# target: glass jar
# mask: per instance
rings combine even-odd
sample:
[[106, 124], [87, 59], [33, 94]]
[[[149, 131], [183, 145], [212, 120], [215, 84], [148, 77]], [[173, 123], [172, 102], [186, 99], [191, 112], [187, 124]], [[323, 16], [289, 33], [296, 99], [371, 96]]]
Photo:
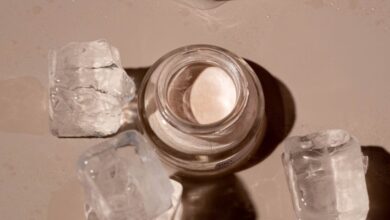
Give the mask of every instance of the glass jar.
[[265, 128], [264, 98], [261, 85], [255, 73], [243, 59], [224, 49], [215, 46], [205, 45], [192, 45], [173, 50], [158, 60], [149, 70], [143, 81], [139, 91], [138, 107], [141, 126], [145, 136], [156, 146], [157, 152], [163, 161], [177, 169], [180, 173], [192, 175], [214, 175], [226, 173], [233, 170], [249, 158], [260, 144], [264, 134]]

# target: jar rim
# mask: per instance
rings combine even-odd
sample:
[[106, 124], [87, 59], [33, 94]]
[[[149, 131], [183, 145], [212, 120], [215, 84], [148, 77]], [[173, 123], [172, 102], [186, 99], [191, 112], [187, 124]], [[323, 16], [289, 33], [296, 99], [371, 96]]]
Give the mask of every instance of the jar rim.
[[[200, 45], [192, 45], [179, 48], [168, 53], [155, 63], [154, 66], [161, 66], [161, 71], [159, 74], [158, 79], [159, 83], [155, 91], [155, 95], [157, 97], [157, 105], [164, 119], [172, 126], [186, 133], [195, 134], [208, 134], [222, 131], [233, 125], [239, 118], [247, 103], [249, 93], [248, 88], [248, 83], [241, 67], [237, 61], [241, 59], [231, 52], [216, 46], [202, 44]], [[209, 63], [223, 69], [231, 78], [236, 88], [236, 102], [234, 107], [228, 115], [217, 121], [206, 124], [195, 123], [184, 119], [176, 114], [168, 104], [167, 89], [171, 80], [175, 75], [178, 69], [188, 66], [195, 63]]]

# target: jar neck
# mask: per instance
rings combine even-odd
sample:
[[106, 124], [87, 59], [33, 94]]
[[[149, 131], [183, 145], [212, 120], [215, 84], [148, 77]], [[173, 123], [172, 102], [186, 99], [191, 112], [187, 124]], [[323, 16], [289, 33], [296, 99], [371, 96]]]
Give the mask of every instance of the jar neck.
[[[188, 47], [180, 48], [168, 54], [162, 58], [160, 64], [158, 82], [156, 86], [155, 92], [157, 108], [167, 123], [184, 133], [196, 135], [210, 135], [222, 132], [235, 125], [242, 115], [247, 104], [249, 94], [247, 78], [238, 62], [238, 57], [230, 52], [218, 47], [206, 45], [194, 45]], [[231, 78], [236, 90], [236, 97], [234, 107], [228, 115], [218, 121], [207, 124], [200, 124], [195, 121], [187, 120], [177, 114], [168, 100], [168, 92], [174, 78], [179, 74], [183, 74], [180, 70], [191, 65], [195, 65], [200, 63], [221, 68]]]

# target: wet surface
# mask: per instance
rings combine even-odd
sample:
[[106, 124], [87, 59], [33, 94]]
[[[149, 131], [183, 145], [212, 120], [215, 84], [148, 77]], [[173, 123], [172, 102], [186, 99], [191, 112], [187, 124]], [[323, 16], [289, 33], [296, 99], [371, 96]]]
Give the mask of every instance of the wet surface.
[[[287, 220], [295, 218], [280, 158], [283, 138], [288, 135], [299, 135], [328, 128], [343, 128], [356, 136], [363, 145], [369, 144], [381, 148], [368, 151], [372, 166], [368, 168], [367, 183], [371, 205], [370, 220], [389, 219], [388, 154], [390, 147], [389, 63], [390, 51], [390, 1], [378, 0], [367, 1], [359, 0], [298, 0], [232, 0], [214, 9], [203, 11], [180, 5], [171, 0], [158, 1], [154, 0], [120, 0], [107, 2], [102, 0], [83, 0], [65, 1], [55, 0], [19, 1], [5, 0], [0, 2], [0, 25], [2, 29], [0, 36], [0, 152], [0, 219], [13, 220], [33, 220], [84, 219], [81, 189], [77, 187], [74, 164], [79, 154], [87, 147], [102, 141], [91, 139], [57, 139], [49, 134], [46, 100], [47, 76], [47, 53], [50, 48], [55, 48], [72, 41], [84, 41], [105, 38], [120, 50], [123, 66], [132, 68], [136, 76], [144, 76], [146, 68], [168, 51], [188, 44], [205, 43], [220, 46], [248, 59], [266, 71], [261, 79], [270, 104], [268, 108], [271, 128], [255, 160], [251, 165], [224, 181], [200, 183], [186, 183], [187, 217], [192, 213], [200, 219], [226, 212], [240, 220], [239, 213], [250, 218], [269, 220]], [[204, 195], [205, 200], [195, 198], [197, 194]], [[233, 198], [240, 201], [234, 206]]]
[[47, 220], [84, 220], [83, 197], [83, 192], [80, 183], [75, 179], [68, 182], [59, 189], [51, 194], [51, 196], [49, 204]]
[[42, 84], [34, 77], [20, 77], [1, 81], [0, 82], [0, 106], [0, 132], [35, 134], [43, 134], [48, 132], [48, 123], [47, 100], [47, 93]]

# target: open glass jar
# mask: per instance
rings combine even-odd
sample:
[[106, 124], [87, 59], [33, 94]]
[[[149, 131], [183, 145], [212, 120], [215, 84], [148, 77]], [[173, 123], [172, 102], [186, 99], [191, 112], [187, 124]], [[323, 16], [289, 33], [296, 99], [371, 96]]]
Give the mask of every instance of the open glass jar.
[[193, 45], [180, 48], [170, 52], [158, 60], [149, 70], [143, 81], [139, 91], [138, 108], [141, 127], [146, 137], [156, 146], [157, 152], [163, 161], [177, 169], [180, 173], [192, 175], [213, 175], [222, 174], [233, 170], [249, 158], [259, 146], [265, 131], [264, 97], [261, 85], [255, 73], [243, 59], [224, 49], [215, 46], [205, 45]]

